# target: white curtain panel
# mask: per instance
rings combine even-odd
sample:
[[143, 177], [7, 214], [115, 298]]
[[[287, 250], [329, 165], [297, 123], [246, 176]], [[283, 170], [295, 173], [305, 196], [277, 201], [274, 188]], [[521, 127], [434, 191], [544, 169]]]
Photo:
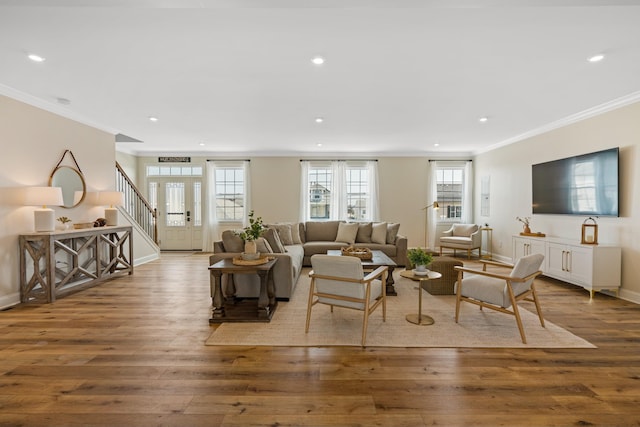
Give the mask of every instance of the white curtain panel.
[[300, 216], [300, 222], [305, 222], [310, 220], [309, 201], [310, 196], [309, 179], [309, 169], [310, 163], [307, 161], [300, 161], [301, 168], [300, 195], [300, 204], [299, 208]]
[[462, 223], [466, 223], [468, 224], [473, 223], [473, 217], [474, 219], [473, 210], [473, 165], [472, 161], [467, 161], [465, 165], [464, 171], [463, 184], [463, 192], [462, 196], [463, 200], [463, 207], [462, 211], [461, 216]]
[[379, 221], [380, 216], [379, 201], [378, 171], [378, 161], [367, 161], [366, 164], [368, 172], [369, 177], [370, 193], [370, 205], [367, 214], [369, 215], [368, 220], [373, 221]]
[[[436, 228], [438, 217], [435, 215], [436, 209], [426, 207], [425, 220], [426, 233], [428, 241], [424, 242], [427, 248], [435, 248], [436, 238]], [[427, 202], [425, 206], [428, 206], [437, 200], [437, 173], [439, 162], [431, 161], [429, 164], [430, 169], [429, 173], [430, 181], [427, 187]]]

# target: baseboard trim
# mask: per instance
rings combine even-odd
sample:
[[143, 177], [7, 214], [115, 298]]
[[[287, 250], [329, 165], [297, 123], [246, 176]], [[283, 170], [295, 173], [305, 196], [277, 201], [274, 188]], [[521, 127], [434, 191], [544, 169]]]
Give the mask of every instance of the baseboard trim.
[[0, 310], [5, 310], [13, 307], [19, 304], [20, 304], [20, 296], [19, 292], [16, 292], [6, 296], [0, 297]]

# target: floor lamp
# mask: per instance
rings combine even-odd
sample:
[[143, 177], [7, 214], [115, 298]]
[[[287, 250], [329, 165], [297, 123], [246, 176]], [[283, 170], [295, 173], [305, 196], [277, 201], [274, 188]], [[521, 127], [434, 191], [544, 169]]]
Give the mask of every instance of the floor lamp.
[[431, 204], [421, 209], [425, 211], [425, 227], [424, 236], [425, 250], [428, 249], [428, 242], [427, 238], [428, 230], [429, 208], [434, 208], [432, 209], [436, 210], [440, 207], [437, 201], [435, 201]]

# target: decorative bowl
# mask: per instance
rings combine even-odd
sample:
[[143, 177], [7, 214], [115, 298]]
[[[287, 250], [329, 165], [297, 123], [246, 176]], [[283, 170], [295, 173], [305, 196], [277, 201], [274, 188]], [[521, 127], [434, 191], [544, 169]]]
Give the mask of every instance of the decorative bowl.
[[259, 252], [255, 253], [243, 253], [245, 252], [241, 253], [241, 258], [246, 261], [250, 261], [259, 259], [260, 258], [260, 254]]
[[420, 271], [416, 269], [413, 270], [414, 275], [419, 276], [427, 276], [429, 274], [429, 270], [422, 270]]

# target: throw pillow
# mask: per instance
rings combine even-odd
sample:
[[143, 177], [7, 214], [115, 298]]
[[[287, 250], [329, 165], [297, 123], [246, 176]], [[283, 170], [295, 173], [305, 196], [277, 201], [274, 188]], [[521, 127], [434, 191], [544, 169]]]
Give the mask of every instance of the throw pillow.
[[275, 224], [271, 227], [275, 228], [278, 234], [283, 245], [294, 245], [293, 238], [291, 228], [291, 224]]
[[273, 253], [273, 251], [268, 241], [263, 237], [259, 237], [256, 241], [257, 247], [257, 251], [262, 254], [263, 253]]
[[269, 244], [271, 248], [274, 253], [285, 253], [285, 249], [281, 241], [277, 232], [274, 228], [268, 228], [263, 232], [263, 236]]
[[401, 223], [389, 223], [387, 226], [386, 243], [389, 244], [394, 244], [399, 230], [400, 224]]
[[372, 243], [382, 244], [386, 244], [387, 232], [387, 225], [386, 221], [381, 223], [376, 223], [372, 224], [372, 232], [371, 239]]
[[244, 252], [244, 242], [233, 230], [227, 230], [222, 233], [222, 239], [224, 248], [226, 252], [235, 253], [239, 253]]
[[371, 243], [372, 225], [373, 224], [369, 222], [367, 223], [359, 223], [358, 232], [357, 231], [356, 242], [359, 243]]
[[337, 242], [344, 242], [350, 244], [350, 245], [355, 243], [356, 236], [358, 231], [358, 223], [340, 223], [338, 227], [338, 231], [337, 236], [335, 240]]
[[299, 223], [279, 223], [276, 225], [289, 225], [291, 230], [292, 244], [303, 244], [301, 237]]

